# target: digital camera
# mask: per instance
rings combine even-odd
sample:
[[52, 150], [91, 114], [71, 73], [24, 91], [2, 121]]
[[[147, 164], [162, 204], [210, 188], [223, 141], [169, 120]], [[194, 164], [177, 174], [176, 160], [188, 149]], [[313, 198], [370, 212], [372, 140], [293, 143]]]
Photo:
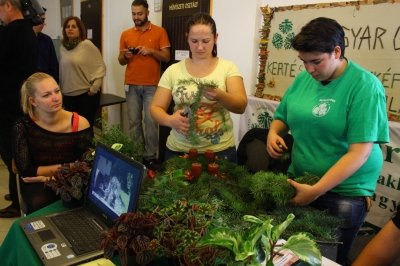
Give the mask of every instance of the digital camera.
[[39, 4], [37, 0], [20, 0], [22, 11], [24, 18], [28, 20], [34, 25], [39, 25], [43, 23], [41, 16], [43, 13], [44, 15], [44, 11], [40, 4]]
[[133, 47], [131, 47], [127, 49], [132, 53], [132, 54], [137, 55], [139, 51], [139, 48]]

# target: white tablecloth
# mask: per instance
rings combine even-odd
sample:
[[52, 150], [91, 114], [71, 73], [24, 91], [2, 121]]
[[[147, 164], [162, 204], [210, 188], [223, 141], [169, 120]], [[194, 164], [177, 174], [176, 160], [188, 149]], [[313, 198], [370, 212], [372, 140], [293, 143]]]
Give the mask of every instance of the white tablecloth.
[[[376, 226], [381, 227], [392, 217], [400, 201], [400, 122], [389, 122], [390, 137], [391, 141], [389, 143], [381, 145], [384, 159], [384, 165], [377, 183], [377, 187], [373, 199], [373, 204], [369, 214], [368, 215], [366, 221]], [[244, 114], [240, 116], [239, 125], [239, 134], [238, 139], [241, 140], [244, 135], [249, 129], [257, 127], [262, 128], [268, 128], [272, 120], [274, 111], [279, 103], [275, 101], [259, 98], [252, 96], [248, 96], [248, 105]]]

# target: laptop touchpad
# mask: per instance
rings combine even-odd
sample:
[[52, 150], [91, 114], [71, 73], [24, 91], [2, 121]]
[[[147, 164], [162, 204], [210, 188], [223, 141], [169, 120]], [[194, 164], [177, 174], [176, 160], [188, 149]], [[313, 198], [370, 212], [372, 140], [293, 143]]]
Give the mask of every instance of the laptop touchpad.
[[38, 232], [38, 234], [43, 242], [47, 241], [51, 239], [54, 239], [55, 237], [55, 236], [51, 230], [46, 230]]

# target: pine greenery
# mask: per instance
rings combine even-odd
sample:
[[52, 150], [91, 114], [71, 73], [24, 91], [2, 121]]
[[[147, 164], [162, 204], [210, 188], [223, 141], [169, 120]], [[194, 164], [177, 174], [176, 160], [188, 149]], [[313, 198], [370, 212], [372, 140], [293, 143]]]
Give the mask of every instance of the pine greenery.
[[[146, 180], [141, 194], [139, 206], [141, 212], [151, 211], [157, 206], [164, 208], [173, 204], [178, 200], [184, 199], [193, 202], [203, 202], [212, 203], [217, 207], [211, 227], [228, 227], [238, 232], [245, 231], [247, 225], [242, 220], [243, 215], [250, 214], [260, 217], [272, 217], [278, 221], [283, 221], [289, 213], [294, 213], [296, 217], [287, 233], [296, 232], [308, 232], [314, 235], [317, 239], [325, 241], [336, 241], [336, 229], [339, 223], [338, 219], [310, 208], [296, 207], [292, 210], [289, 203], [295, 192], [294, 188], [287, 182], [288, 176], [279, 173], [267, 172], [259, 172], [255, 174], [251, 174], [242, 167], [222, 159], [217, 159], [216, 162], [219, 166], [220, 176], [215, 176], [207, 173], [207, 160], [201, 155], [195, 161], [201, 163], [203, 171], [199, 178], [191, 182], [186, 181], [184, 172], [189, 170], [194, 160], [175, 156], [166, 162], [164, 171], [160, 171], [153, 180]], [[295, 180], [304, 183], [313, 184], [318, 179], [310, 174]]]

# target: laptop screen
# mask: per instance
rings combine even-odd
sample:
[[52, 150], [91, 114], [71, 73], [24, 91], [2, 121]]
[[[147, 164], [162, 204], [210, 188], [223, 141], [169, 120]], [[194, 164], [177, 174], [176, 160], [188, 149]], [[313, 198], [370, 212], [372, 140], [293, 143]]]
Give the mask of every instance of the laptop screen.
[[141, 182], [145, 172], [145, 167], [141, 164], [110, 148], [98, 142], [96, 149], [87, 196], [87, 201], [89, 207], [96, 206], [97, 211], [101, 212], [103, 217], [113, 221], [123, 213], [136, 210], [140, 191]]

